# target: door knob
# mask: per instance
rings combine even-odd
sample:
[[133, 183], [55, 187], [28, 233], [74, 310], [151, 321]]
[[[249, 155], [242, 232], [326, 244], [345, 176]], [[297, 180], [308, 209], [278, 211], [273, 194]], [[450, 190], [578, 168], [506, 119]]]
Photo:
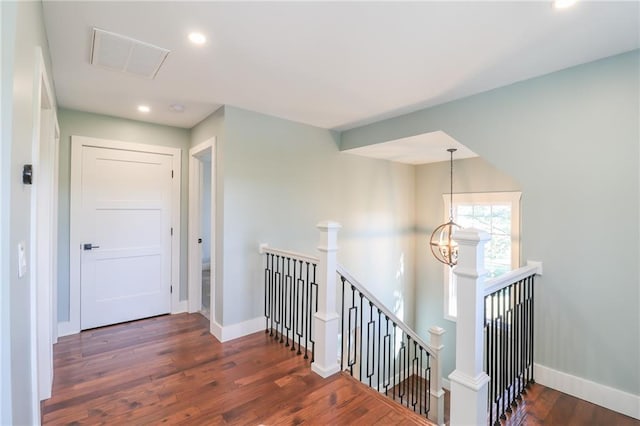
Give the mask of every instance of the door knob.
[[93, 245], [90, 243], [86, 244], [83, 244], [83, 248], [86, 252], [86, 250], [91, 250], [95, 248], [100, 248], [100, 246]]
[[198, 238], [197, 242], [200, 244], [201, 242], [202, 244], [202, 238]]

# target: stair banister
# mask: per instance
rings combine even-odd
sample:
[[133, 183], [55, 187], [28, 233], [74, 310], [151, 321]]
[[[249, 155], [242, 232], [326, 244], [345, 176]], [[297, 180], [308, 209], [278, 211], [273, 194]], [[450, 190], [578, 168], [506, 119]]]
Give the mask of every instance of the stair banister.
[[336, 222], [326, 221], [318, 223], [317, 227], [320, 231], [320, 240], [318, 248], [319, 254], [318, 304], [318, 309], [314, 316], [314, 330], [316, 345], [316, 350], [314, 354], [314, 361], [311, 366], [312, 370], [324, 378], [328, 377], [340, 371], [337, 354], [340, 317], [337, 312], [336, 305], [336, 282], [337, 260], [337, 233], [342, 226]]
[[453, 236], [459, 247], [458, 263], [453, 270], [457, 280], [456, 365], [455, 369], [449, 376], [451, 384], [450, 426], [473, 425], [482, 425], [487, 423], [488, 413], [487, 405], [489, 376], [484, 371], [483, 359], [484, 347], [483, 343], [485, 280], [487, 272], [484, 268], [484, 245], [491, 237], [485, 232], [474, 229], [462, 229], [455, 232]]
[[[395, 323], [404, 323], [404, 321], [400, 319], [393, 313], [369, 291], [341, 265], [338, 264], [337, 270], [339, 274], [345, 277], [349, 283], [355, 286], [358, 290], [361, 293], [369, 300], [375, 304], [379, 309]], [[427, 349], [430, 355], [436, 356], [437, 355], [431, 344], [426, 342], [421, 338], [412, 330], [410, 328], [406, 328], [404, 332], [420, 345]]]

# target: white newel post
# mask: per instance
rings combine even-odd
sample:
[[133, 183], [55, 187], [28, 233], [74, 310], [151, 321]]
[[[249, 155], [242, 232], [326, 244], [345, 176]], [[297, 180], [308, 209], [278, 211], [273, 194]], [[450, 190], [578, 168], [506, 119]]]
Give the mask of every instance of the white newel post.
[[484, 245], [490, 238], [486, 232], [473, 229], [463, 229], [454, 233], [453, 238], [459, 245], [458, 263], [453, 271], [457, 278], [456, 368], [450, 375], [451, 391], [450, 426], [467, 425], [486, 425], [488, 412], [487, 404], [489, 376], [484, 372], [483, 364], [484, 290], [484, 278], [486, 274], [484, 267]]
[[311, 366], [312, 370], [323, 377], [327, 377], [338, 372], [340, 368], [338, 361], [338, 350], [339, 316], [336, 310], [337, 250], [337, 234], [342, 225], [335, 222], [325, 221], [318, 224], [317, 227], [320, 231], [319, 255], [318, 294], [318, 311], [314, 315], [314, 328], [315, 344], [314, 361]]
[[431, 368], [430, 393], [431, 397], [431, 407], [435, 407], [436, 411], [435, 421], [439, 425], [444, 425], [444, 391], [442, 385], [442, 364], [441, 359], [444, 346], [442, 342], [442, 335], [446, 332], [443, 328], [436, 326], [432, 326], [429, 330], [430, 339], [429, 341], [431, 348], [434, 352], [435, 357], [432, 361]]

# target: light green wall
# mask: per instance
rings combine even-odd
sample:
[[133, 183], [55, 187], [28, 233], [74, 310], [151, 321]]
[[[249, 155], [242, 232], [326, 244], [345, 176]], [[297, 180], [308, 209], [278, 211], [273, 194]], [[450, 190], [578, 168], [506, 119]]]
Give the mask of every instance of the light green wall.
[[10, 200], [12, 168], [11, 151], [12, 129], [13, 93], [13, 70], [16, 29], [16, 2], [0, 2], [0, 141], [0, 372], [0, 424], [12, 424], [12, 415], [11, 332], [11, 319], [10, 315], [11, 301], [10, 286], [11, 288], [10, 257], [11, 249], [9, 244], [10, 232]]
[[[409, 322], [413, 323], [413, 310], [414, 194], [414, 169], [410, 166], [342, 154], [338, 151], [336, 135], [330, 131], [227, 106], [224, 111], [224, 138], [218, 144], [218, 176], [223, 175], [223, 191], [216, 196], [223, 207], [223, 233], [217, 233], [224, 252], [221, 296], [226, 307], [221, 318], [223, 325], [229, 325], [263, 315], [262, 261], [257, 246], [264, 241], [271, 246], [315, 255], [319, 234], [315, 227], [318, 222], [329, 219], [340, 222], [343, 226], [339, 236], [338, 258], [380, 298]], [[211, 136], [212, 132], [202, 132], [194, 139], [195, 130], [191, 135], [195, 143]]]
[[70, 178], [71, 136], [82, 136], [179, 148], [182, 150], [181, 169], [181, 245], [180, 262], [181, 266], [180, 287], [180, 299], [187, 299], [187, 228], [188, 214], [187, 210], [188, 188], [188, 154], [190, 131], [186, 129], [171, 127], [60, 108], [58, 112], [58, 117], [61, 133], [60, 146], [59, 193], [59, 228], [58, 251], [58, 319], [66, 322], [69, 318], [69, 248]]
[[[455, 322], [444, 319], [444, 308], [443, 304], [444, 292], [444, 269], [442, 264], [433, 261], [428, 242], [433, 230], [445, 221], [444, 206], [442, 194], [448, 194], [450, 190], [449, 173], [449, 161], [417, 166], [416, 171], [416, 259], [416, 324], [418, 333], [425, 337], [430, 326], [437, 325], [445, 329], [443, 359], [443, 374], [446, 378], [455, 368], [455, 337], [456, 329]], [[498, 170], [482, 158], [477, 157], [472, 159], [454, 160], [454, 193], [467, 193], [520, 191], [520, 186], [514, 179]], [[526, 205], [526, 195], [521, 204]]]
[[[3, 89], [3, 109], [8, 106], [12, 124], [8, 132], [4, 128], [2, 134], [3, 154], [10, 154], [9, 199], [3, 201], [3, 210], [9, 213], [9, 227], [8, 282], [2, 279], [3, 297], [6, 293], [4, 286], [9, 285], [9, 301], [11, 368], [11, 391], [12, 424], [35, 424], [40, 420], [34, 417], [31, 407], [35, 390], [31, 389], [31, 374], [37, 367], [31, 363], [31, 353], [37, 350], [31, 344], [31, 321], [30, 272], [18, 279], [17, 247], [20, 241], [25, 243], [27, 253], [30, 253], [30, 237], [31, 186], [22, 185], [22, 165], [33, 163], [32, 152], [32, 142], [34, 138], [34, 104], [39, 104], [40, 100], [34, 93], [37, 47], [41, 47], [45, 64], [49, 77], [51, 68], [48, 45], [44, 29], [41, 2], [17, 2], [5, 6], [3, 1], [2, 53], [4, 62], [7, 53], [14, 53], [7, 66], [13, 67], [12, 93], [6, 94]], [[9, 12], [7, 19], [15, 18], [15, 23], [11, 23], [5, 28], [5, 11]], [[2, 376], [5, 372], [3, 363]], [[14, 42], [12, 46], [5, 45]], [[27, 264], [31, 264], [30, 257]]]
[[[640, 394], [640, 310], [638, 261], [639, 257], [639, 105], [640, 53], [636, 51], [561, 71], [474, 96], [347, 131], [342, 134], [342, 149], [346, 149], [436, 130], [443, 130], [518, 181], [522, 188], [522, 258], [544, 261], [544, 276], [536, 281], [536, 363], [634, 394]], [[423, 310], [421, 298], [417, 308]]]

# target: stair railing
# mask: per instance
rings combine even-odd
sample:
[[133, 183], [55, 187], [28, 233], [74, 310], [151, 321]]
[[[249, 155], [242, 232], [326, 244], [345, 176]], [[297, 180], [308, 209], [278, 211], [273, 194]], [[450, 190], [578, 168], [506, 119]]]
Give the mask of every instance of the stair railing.
[[453, 271], [457, 280], [456, 368], [449, 376], [451, 387], [450, 422], [451, 426], [464, 425], [499, 424], [523, 390], [533, 379], [533, 275], [542, 274], [542, 264], [538, 262], [529, 262], [528, 266], [508, 273], [494, 279], [485, 281], [486, 271], [484, 267], [484, 245], [490, 238], [485, 232], [474, 229], [461, 229], [452, 236], [459, 246], [458, 262]]
[[[343, 370], [347, 371], [362, 382], [400, 402], [407, 407], [439, 424], [443, 424], [444, 408], [444, 392], [442, 388], [441, 358], [443, 329], [435, 326], [430, 329], [430, 343], [425, 342], [412, 330], [342, 267], [336, 263], [337, 235], [340, 225], [334, 222], [322, 222], [317, 226], [320, 231], [319, 257], [315, 257], [260, 245], [260, 252], [265, 255], [264, 284], [265, 297], [264, 310], [267, 333], [288, 349], [311, 358], [311, 369], [324, 378]], [[341, 351], [343, 346], [348, 348], [347, 352]], [[366, 365], [366, 375], [361, 372]], [[361, 304], [356, 307], [354, 300]], [[347, 293], [355, 297], [350, 299]]]
[[442, 376], [440, 354], [443, 348], [441, 337], [445, 330], [437, 326], [429, 329], [431, 343], [427, 343], [391, 311], [360, 283], [343, 267], [338, 265], [338, 276], [341, 283], [341, 327], [340, 358], [341, 370], [346, 372], [363, 383], [421, 415], [442, 424], [443, 406]]
[[315, 343], [313, 339], [313, 317], [318, 308], [318, 289], [317, 278], [319, 258], [293, 252], [271, 248], [263, 243], [260, 247], [260, 253], [265, 255], [264, 268], [264, 313], [266, 322], [265, 331], [277, 341], [286, 347], [307, 359], [311, 356], [311, 362], [315, 361], [313, 355], [315, 348]]
[[507, 416], [522, 398], [530, 384], [534, 382], [533, 367], [534, 333], [534, 276], [540, 272], [540, 264], [531, 263], [526, 266], [487, 281], [485, 291], [484, 302], [485, 370], [491, 379], [488, 392], [489, 425], [499, 425], [501, 420], [506, 420]]

